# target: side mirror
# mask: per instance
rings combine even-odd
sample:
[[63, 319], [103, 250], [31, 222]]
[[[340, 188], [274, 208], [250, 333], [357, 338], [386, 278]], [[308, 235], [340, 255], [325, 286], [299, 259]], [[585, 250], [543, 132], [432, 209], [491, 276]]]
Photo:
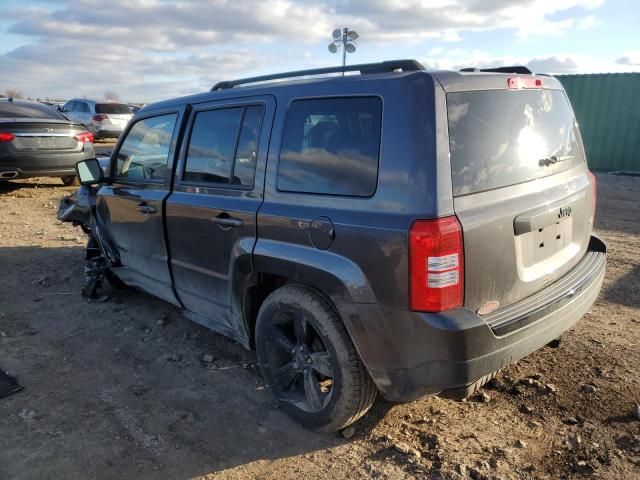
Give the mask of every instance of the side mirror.
[[77, 177], [81, 185], [90, 185], [100, 183], [104, 181], [104, 174], [99, 162], [96, 158], [81, 161], [76, 164], [76, 169]]

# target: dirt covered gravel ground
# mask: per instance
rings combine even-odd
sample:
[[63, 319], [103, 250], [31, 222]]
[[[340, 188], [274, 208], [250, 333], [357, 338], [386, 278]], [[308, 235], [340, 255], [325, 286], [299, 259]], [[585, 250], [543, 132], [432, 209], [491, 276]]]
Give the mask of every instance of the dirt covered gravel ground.
[[463, 403], [430, 398], [404, 405], [391, 405], [378, 400], [369, 416], [341, 435], [312, 434], [291, 421], [278, 408], [255, 367], [255, 355], [187, 320], [174, 307], [136, 291], [120, 291], [109, 303], [89, 304], [81, 298], [83, 233], [54, 219], [59, 198], [72, 191], [53, 178], [0, 184], [0, 368], [17, 375], [25, 390], [0, 400], [0, 479], [159, 479], [418, 478], [528, 479], [582, 477], [617, 479], [640, 478], [640, 421], [634, 412], [640, 397], [640, 178], [599, 175], [597, 230], [608, 241], [609, 253], [605, 286], [591, 312], [563, 338], [558, 348], [544, 348], [506, 370], [477, 396]]

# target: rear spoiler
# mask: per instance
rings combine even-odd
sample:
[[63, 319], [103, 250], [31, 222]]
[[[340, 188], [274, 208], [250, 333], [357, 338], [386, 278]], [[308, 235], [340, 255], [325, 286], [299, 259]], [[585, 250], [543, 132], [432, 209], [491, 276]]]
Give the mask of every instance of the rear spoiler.
[[534, 73], [525, 66], [507, 66], [491, 68], [487, 68], [481, 69], [473, 67], [463, 68], [459, 70], [462, 72], [480, 72], [503, 73], [526, 74], [532, 74]]

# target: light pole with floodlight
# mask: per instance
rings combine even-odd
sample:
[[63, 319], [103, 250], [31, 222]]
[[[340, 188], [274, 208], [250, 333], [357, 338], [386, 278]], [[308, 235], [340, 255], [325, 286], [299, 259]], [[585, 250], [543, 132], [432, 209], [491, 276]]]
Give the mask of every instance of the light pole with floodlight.
[[329, 51], [332, 53], [337, 53], [338, 48], [342, 46], [342, 66], [346, 67], [346, 53], [354, 53], [356, 50], [356, 40], [360, 37], [356, 32], [345, 27], [341, 29], [336, 29], [332, 32], [333, 40], [328, 46]]

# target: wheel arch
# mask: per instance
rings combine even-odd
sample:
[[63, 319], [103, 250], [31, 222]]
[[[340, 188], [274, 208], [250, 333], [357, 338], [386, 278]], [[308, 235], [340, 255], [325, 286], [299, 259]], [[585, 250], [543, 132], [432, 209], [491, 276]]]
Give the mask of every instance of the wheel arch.
[[375, 303], [373, 292], [365, 276], [358, 266], [346, 258], [330, 252], [304, 246], [269, 240], [258, 240], [249, 264], [249, 257], [236, 259], [232, 282], [232, 310], [236, 318], [242, 318], [249, 345], [253, 346], [255, 321], [261, 304], [271, 292], [285, 284], [295, 283], [307, 286], [324, 298], [337, 312], [357, 350], [359, 345], [354, 335], [357, 330], [352, 321], [355, 309], [351, 305], [359, 303]]

